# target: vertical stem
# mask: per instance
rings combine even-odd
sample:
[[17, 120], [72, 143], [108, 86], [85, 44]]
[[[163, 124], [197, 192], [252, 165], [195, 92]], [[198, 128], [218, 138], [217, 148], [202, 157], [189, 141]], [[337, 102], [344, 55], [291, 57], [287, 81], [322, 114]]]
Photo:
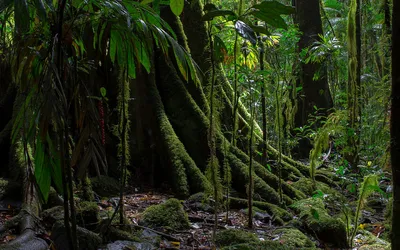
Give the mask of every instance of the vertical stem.
[[[64, 224], [67, 231], [67, 235], [69, 240], [69, 247], [74, 250], [78, 248], [78, 244], [77, 240], [76, 229], [75, 210], [73, 197], [72, 178], [71, 170], [68, 163], [68, 157], [66, 157], [66, 151], [68, 147], [67, 141], [68, 137], [68, 108], [67, 103], [64, 103], [64, 116], [61, 120], [62, 125], [59, 132], [60, 144], [61, 157], [62, 171], [63, 191], [64, 201]], [[63, 20], [64, 12], [66, 4], [66, 0], [61, 0], [61, 1], [58, 7], [58, 16], [57, 39], [57, 62], [56, 60], [58, 74], [59, 76], [61, 88], [63, 88], [65, 84], [65, 77], [63, 73], [64, 64], [62, 49]], [[72, 228], [70, 227], [69, 220], [71, 220], [72, 224]], [[71, 218], [69, 214], [69, 210], [71, 210]]]
[[212, 33], [212, 26], [210, 21], [208, 24], [209, 28], [208, 32], [210, 44], [211, 58], [211, 64], [212, 70], [211, 81], [210, 104], [210, 118], [209, 116], [210, 123], [209, 134], [210, 152], [210, 156], [211, 180], [213, 185], [214, 199], [215, 200], [214, 207], [214, 219], [213, 236], [214, 241], [215, 239], [216, 232], [218, 225], [218, 208], [219, 204], [218, 199], [219, 199], [218, 190], [218, 179], [217, 172], [218, 165], [216, 162], [216, 152], [214, 124], [214, 102], [215, 80], [215, 66], [214, 51], [214, 47]]
[[249, 150], [249, 156], [250, 160], [249, 167], [249, 177], [248, 196], [248, 226], [251, 230], [253, 227], [253, 213], [252, 215], [253, 209], [253, 146], [254, 128], [254, 124], [255, 108], [253, 94], [251, 86], [250, 87], [250, 97], [251, 101], [250, 105], [251, 119], [250, 117], [251, 122], [250, 129]]

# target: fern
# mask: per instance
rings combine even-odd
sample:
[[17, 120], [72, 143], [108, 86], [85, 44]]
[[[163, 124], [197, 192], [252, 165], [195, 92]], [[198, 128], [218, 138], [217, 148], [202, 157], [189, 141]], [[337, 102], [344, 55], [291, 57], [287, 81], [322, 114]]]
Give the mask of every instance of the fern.
[[365, 177], [364, 176], [364, 180], [360, 187], [358, 200], [357, 203], [357, 207], [354, 219], [354, 226], [353, 231], [349, 240], [349, 245], [352, 246], [353, 244], [353, 240], [357, 231], [358, 226], [357, 226], [361, 211], [363, 209], [368, 197], [376, 191], [379, 191], [378, 178], [378, 176], [374, 175], [369, 175]]
[[315, 187], [315, 182], [316, 168], [319, 164], [319, 158], [323, 151], [327, 149], [329, 145], [329, 136], [337, 134], [346, 132], [346, 128], [341, 121], [345, 120], [346, 114], [348, 114], [344, 111], [337, 111], [329, 115], [325, 123], [317, 134], [314, 140], [314, 144], [313, 148], [310, 152], [310, 175], [313, 181]]

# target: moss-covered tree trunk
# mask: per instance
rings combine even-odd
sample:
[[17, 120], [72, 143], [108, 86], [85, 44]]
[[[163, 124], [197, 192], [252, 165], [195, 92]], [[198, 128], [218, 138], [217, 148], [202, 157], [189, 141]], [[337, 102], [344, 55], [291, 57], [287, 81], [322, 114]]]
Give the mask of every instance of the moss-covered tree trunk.
[[[162, 17], [167, 20], [178, 36], [178, 41], [192, 56], [204, 74], [201, 82], [197, 84], [193, 81], [186, 82], [177, 70], [177, 64], [169, 57], [164, 57], [160, 51], [155, 52], [153, 70], [148, 76], [143, 71], [135, 81], [134, 94], [134, 117], [140, 120], [133, 130], [141, 134], [145, 133], [146, 138], [151, 130], [151, 143], [135, 143], [132, 150], [142, 148], [142, 152], [152, 152], [147, 157], [154, 167], [154, 175], [149, 177], [154, 180], [155, 185], [162, 186], [162, 183], [169, 183], [173, 190], [182, 197], [194, 192], [210, 190], [210, 183], [205, 177], [205, 171], [209, 159], [210, 151], [207, 133], [210, 124], [208, 117], [209, 108], [207, 99], [209, 91], [211, 66], [206, 23], [200, 19], [203, 14], [201, 2], [196, 0], [186, 4], [181, 18], [175, 17], [167, 8], [162, 10]], [[219, 163], [228, 162], [232, 170], [232, 185], [234, 189], [245, 195], [247, 191], [245, 187], [249, 179], [249, 157], [246, 153], [248, 148], [239, 148], [230, 146], [228, 133], [231, 129], [231, 117], [233, 106], [230, 98], [233, 90], [223, 72], [222, 67], [218, 65], [215, 91], [220, 106], [219, 123], [216, 127], [216, 151]], [[278, 187], [279, 183], [276, 167], [270, 172], [258, 162], [254, 162], [254, 198], [279, 205]], [[308, 174], [308, 168], [283, 155], [282, 187], [286, 204], [291, 204], [294, 199], [305, 198], [304, 194], [291, 187], [285, 180], [294, 180]], [[239, 107], [239, 124], [245, 139], [250, 132], [250, 114], [240, 102]], [[255, 142], [260, 145], [262, 141], [261, 130], [255, 121], [254, 126]], [[271, 159], [276, 159], [279, 153], [268, 144], [268, 153]], [[143, 165], [139, 172], [145, 172], [147, 166]], [[227, 142], [227, 151], [223, 146], [223, 141]], [[224, 172], [221, 165], [220, 171]]]
[[391, 118], [391, 160], [393, 183], [393, 195], [392, 228], [391, 240], [392, 242], [392, 249], [400, 249], [400, 69], [400, 5], [400, 1], [393, 1], [393, 17], [392, 22], [393, 26], [392, 35], [392, 95]]
[[[303, 59], [299, 69], [299, 76], [297, 85], [303, 89], [297, 94], [298, 110], [295, 116], [295, 127], [302, 127], [307, 125], [311, 115], [316, 111], [315, 106], [319, 109], [319, 115], [326, 115], [328, 110], [333, 107], [333, 103], [328, 84], [326, 70], [321, 63], [315, 62], [305, 63]], [[320, 12], [320, 0], [295, 0], [296, 12], [296, 20], [299, 26], [301, 36], [298, 45], [298, 51], [300, 52], [305, 49], [312, 47], [314, 43], [321, 40], [320, 35], [323, 35], [322, 24]], [[309, 151], [311, 150], [311, 145], [308, 139], [303, 139], [299, 141], [298, 151], [300, 156], [308, 158]]]

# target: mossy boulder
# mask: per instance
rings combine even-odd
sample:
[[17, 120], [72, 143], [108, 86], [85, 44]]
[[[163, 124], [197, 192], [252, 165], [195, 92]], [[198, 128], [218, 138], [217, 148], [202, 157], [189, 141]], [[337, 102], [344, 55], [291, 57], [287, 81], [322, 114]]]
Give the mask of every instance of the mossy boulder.
[[112, 242], [120, 240], [132, 241], [137, 242], [141, 242], [140, 238], [135, 235], [131, 233], [111, 226], [108, 232], [108, 239]]
[[[257, 201], [253, 201], [253, 205], [263, 211], [264, 211], [273, 216], [273, 221], [277, 223], [278, 224], [283, 224], [284, 221], [289, 221], [294, 218], [293, 217], [289, 212], [284, 209], [283, 209], [276, 205], [270, 203]], [[230, 203], [230, 208], [236, 209], [247, 208], [249, 202], [245, 199], [235, 198], [231, 198], [229, 199]]]
[[76, 212], [77, 212], [76, 216], [77, 222], [78, 225], [93, 231], [98, 225], [99, 223], [99, 208], [96, 202], [83, 201], [78, 204], [76, 208]]
[[119, 194], [120, 188], [120, 184], [116, 179], [106, 176], [97, 176], [99, 177], [91, 178], [90, 180], [93, 191], [97, 194], [102, 197], [109, 197], [118, 196]]
[[250, 243], [238, 244], [221, 248], [221, 250], [252, 250], [256, 249], [271, 250], [293, 250], [293, 248], [291, 248], [285, 245], [275, 241], [262, 241], [264, 242]]
[[[309, 196], [313, 195], [315, 190], [314, 189], [313, 182], [310, 178], [306, 178], [305, 177], [301, 178], [292, 184], [295, 189], [300, 191]], [[317, 190], [321, 190], [324, 194], [332, 195], [336, 196], [336, 197], [341, 195], [338, 191], [332, 188], [326, 184], [318, 181], [317, 180], [316, 185]]]
[[228, 230], [223, 230], [218, 232], [216, 235], [215, 241], [217, 245], [217, 246], [221, 247], [234, 245], [241, 244], [247, 244], [260, 242], [260, 241], [256, 235], [252, 233], [243, 230], [233, 229], [226, 229]]
[[184, 210], [182, 205], [180, 201], [174, 198], [172, 198], [161, 204], [157, 205], [153, 205], [147, 208], [143, 213], [141, 223], [146, 226], [153, 227], [167, 227], [176, 230], [184, 229], [189, 228], [190, 225], [187, 214]]
[[322, 199], [316, 198], [310, 198], [296, 202], [293, 206], [298, 213], [299, 211], [299, 216], [304, 226], [309, 232], [311, 234], [315, 234], [318, 239], [323, 242], [328, 246], [336, 248], [348, 248], [347, 239], [346, 228], [345, 224], [342, 220], [338, 218], [334, 218], [330, 216], [324, 206]]
[[373, 234], [370, 232], [366, 230], [358, 230], [354, 240], [354, 242], [357, 242], [362, 246], [358, 249], [369, 250], [378, 250], [390, 249], [390, 243], [382, 239], [377, 237]]
[[[77, 234], [79, 245], [79, 249], [92, 250], [97, 250], [102, 242], [101, 237], [94, 233], [86, 229], [81, 227], [77, 227]], [[56, 249], [65, 250], [63, 249], [68, 249], [68, 239], [66, 230], [62, 221], [57, 221], [52, 228], [51, 239]]]
[[315, 244], [305, 235], [299, 230], [295, 228], [285, 228], [281, 229], [278, 229], [273, 232], [274, 235], [279, 235], [279, 242], [284, 245], [290, 248], [291, 249], [315, 248]]
[[41, 215], [44, 223], [50, 226], [54, 224], [58, 221], [62, 221], [64, 218], [64, 210], [63, 206], [56, 206], [49, 209], [43, 211]]

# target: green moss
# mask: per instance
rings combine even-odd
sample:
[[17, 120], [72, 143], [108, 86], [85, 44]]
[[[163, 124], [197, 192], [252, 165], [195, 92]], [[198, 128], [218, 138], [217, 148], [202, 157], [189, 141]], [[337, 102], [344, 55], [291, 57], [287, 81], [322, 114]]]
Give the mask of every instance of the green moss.
[[275, 250], [291, 250], [293, 249], [279, 242], [273, 241], [262, 241], [264, 242], [252, 243], [238, 244], [221, 248], [221, 250], [252, 250], [256, 249]]
[[168, 176], [175, 192], [180, 197], [187, 197], [192, 192], [199, 192], [207, 190], [211, 187], [210, 184], [204, 175], [196, 165], [194, 161], [186, 150], [184, 145], [180, 139], [176, 134], [166, 113], [165, 108], [155, 82], [155, 76], [153, 71], [151, 75], [152, 78], [147, 85], [149, 98], [155, 108], [155, 116], [159, 130], [159, 134], [162, 145], [162, 149], [165, 155], [169, 169], [170, 175]]
[[315, 248], [315, 244], [305, 235], [302, 232], [297, 229], [293, 228], [282, 228], [284, 229], [279, 229], [274, 231], [273, 234], [276, 235], [280, 235], [279, 242], [280, 242], [291, 249]]
[[[312, 180], [308, 178], [301, 178], [296, 182], [292, 184], [295, 189], [299, 190], [308, 196], [312, 196], [313, 195], [315, 190], [314, 189]], [[341, 196], [342, 196], [339, 192], [334, 189], [330, 187], [326, 184], [321, 182], [316, 182], [316, 184], [317, 190], [321, 190], [324, 194], [333, 195], [336, 197]]]
[[[228, 154], [227, 156], [232, 172], [232, 184], [233, 188], [242, 193], [246, 193], [245, 187], [248, 182], [248, 166], [241, 161], [233, 154]], [[259, 195], [268, 202], [275, 204], [279, 204], [279, 196], [277, 192], [266, 183], [261, 178], [254, 174], [253, 178], [254, 184], [254, 193]]]
[[190, 225], [187, 214], [184, 210], [179, 200], [172, 198], [161, 204], [157, 205], [153, 205], [149, 207], [144, 211], [143, 216], [141, 221], [144, 225], [152, 227], [168, 227], [175, 230], [187, 229]]
[[79, 203], [76, 208], [77, 212], [76, 217], [78, 225], [83, 226], [81, 227], [87, 228], [92, 230], [96, 228], [99, 222], [99, 210], [98, 205], [94, 202], [84, 201], [80, 203]]
[[301, 220], [307, 229], [311, 234], [315, 234], [318, 239], [322, 241], [327, 245], [332, 247], [345, 248], [347, 247], [347, 236], [345, 223], [340, 219], [336, 218], [332, 218], [325, 209], [324, 204], [322, 200], [318, 198], [311, 198], [303, 200], [297, 202], [292, 206], [299, 214]]
[[124, 240], [128, 241], [141, 242], [140, 238], [133, 234], [123, 230], [118, 229], [114, 227], [110, 227], [108, 234], [108, 239], [112, 242], [119, 240]]
[[221, 247], [244, 243], [254, 243], [259, 242], [259, 241], [258, 237], [254, 234], [246, 231], [233, 229], [229, 229], [227, 230], [223, 230], [218, 232], [216, 235], [215, 241], [217, 245]]
[[[292, 219], [293, 217], [289, 212], [284, 209], [283, 209], [276, 205], [270, 203], [257, 201], [253, 201], [253, 206], [258, 208], [262, 210], [275, 217], [275, 220], [279, 222], [280, 222], [281, 220], [283, 225], [283, 221], [288, 221]], [[243, 199], [235, 198], [230, 198], [230, 207], [238, 209], [245, 208], [247, 207], [247, 200]]]
[[110, 197], [117, 196], [119, 195], [120, 187], [120, 183], [116, 180], [113, 178], [106, 176], [100, 176], [91, 179], [92, 188], [95, 193], [102, 197]]

